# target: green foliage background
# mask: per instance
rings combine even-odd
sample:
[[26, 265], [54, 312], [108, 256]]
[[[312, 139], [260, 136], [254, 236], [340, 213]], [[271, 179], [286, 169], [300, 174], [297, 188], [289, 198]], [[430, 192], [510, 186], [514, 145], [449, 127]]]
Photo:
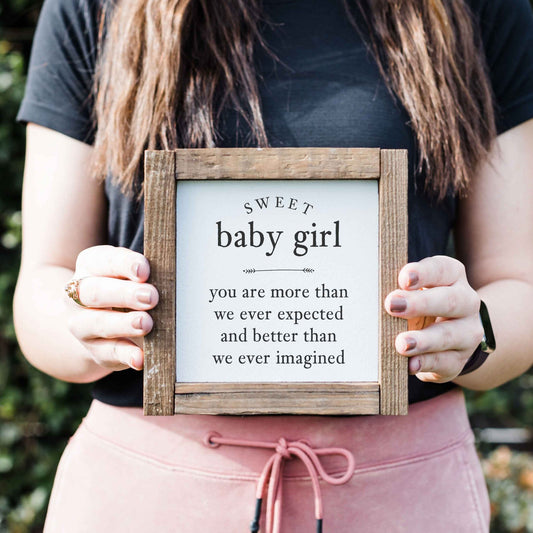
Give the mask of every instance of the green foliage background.
[[[14, 121], [23, 94], [25, 71], [34, 27], [41, 4], [41, 0], [2, 0], [0, 7], [0, 292], [0, 533], [25, 533], [41, 531], [46, 507], [57, 463], [68, 438], [74, 432], [90, 401], [87, 387], [69, 384], [52, 379], [31, 367], [22, 356], [16, 342], [12, 322], [12, 299], [20, 258], [21, 225], [20, 214], [20, 195], [23, 169], [24, 129]], [[492, 533], [533, 533], [533, 459], [530, 443], [523, 452], [480, 442], [479, 446], [491, 496], [493, 511]], [[473, 427], [533, 427], [533, 373], [530, 372], [507, 385], [486, 393], [467, 393]]]
[[16, 113], [23, 94], [25, 74], [31, 39], [41, 2], [33, 0], [3, 0], [0, 4], [0, 246], [0, 533], [25, 533], [42, 531], [42, 525], [54, 474], [59, 458], [69, 436], [74, 432], [89, 404], [88, 387], [71, 385], [51, 378], [32, 368], [21, 355], [16, 343], [12, 321], [12, 299], [20, 258], [21, 223], [20, 216], [20, 199], [22, 179], [25, 135], [23, 126], [15, 123]]

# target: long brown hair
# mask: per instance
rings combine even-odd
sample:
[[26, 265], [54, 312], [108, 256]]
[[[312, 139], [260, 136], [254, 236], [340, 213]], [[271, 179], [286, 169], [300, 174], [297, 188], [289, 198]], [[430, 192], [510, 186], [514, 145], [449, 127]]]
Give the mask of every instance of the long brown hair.
[[[268, 147], [253, 61], [254, 45], [266, 46], [260, 35], [261, 0], [121, 0], [108, 14], [104, 8], [101, 26], [102, 38], [95, 80], [97, 129], [94, 156], [95, 173], [101, 177], [111, 173], [125, 192], [131, 191], [145, 149], [217, 146], [217, 120], [224, 106], [231, 105], [249, 126], [253, 143]], [[495, 134], [493, 102], [484, 60], [472, 15], [463, 0], [355, 0], [343, 0], [350, 20], [355, 24], [354, 10], [359, 9], [365, 24], [368, 43], [391, 90], [408, 112], [420, 152], [418, 171], [427, 171], [427, 189], [442, 199], [448, 191], [464, 194], [471, 177], [487, 154]]]

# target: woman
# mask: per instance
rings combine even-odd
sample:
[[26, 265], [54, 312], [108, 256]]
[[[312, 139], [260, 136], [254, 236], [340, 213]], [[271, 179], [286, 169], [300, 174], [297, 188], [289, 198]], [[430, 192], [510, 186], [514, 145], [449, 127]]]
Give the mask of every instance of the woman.
[[[458, 385], [475, 389], [492, 388], [526, 371], [532, 364], [533, 329], [526, 309], [533, 298], [533, 179], [533, 17], [527, 0], [389, 0], [349, 2], [318, 0], [311, 2], [281, 0], [209, 2], [205, 0], [138, 0], [118, 3], [47, 0], [37, 29], [26, 94], [18, 118], [29, 123], [23, 206], [23, 257], [15, 301], [15, 322], [21, 347], [33, 365], [62, 380], [95, 383], [92, 409], [66, 450], [58, 471], [45, 531], [145, 531], [150, 529], [186, 531], [244, 531], [252, 515], [256, 479], [273, 451], [252, 448], [251, 441], [272, 441], [278, 461], [290, 457], [286, 440], [307, 439], [314, 449], [336, 447], [355, 457], [340, 488], [321, 483], [326, 531], [488, 531], [488, 501]], [[273, 146], [375, 146], [410, 150], [409, 219], [409, 263], [398, 274], [399, 287], [383, 302], [388, 313], [404, 318], [435, 316], [435, 324], [397, 336], [398, 354], [409, 358], [411, 407], [408, 417], [141, 417], [142, 338], [153, 327], [149, 312], [158, 302], [157, 290], [147, 282], [150, 266], [142, 255], [142, 180], [138, 171], [144, 147], [268, 145]], [[299, 461], [285, 464], [283, 505], [273, 477], [266, 512], [255, 517], [266, 530], [310, 531], [313, 523], [311, 475]], [[478, 316], [481, 297], [488, 306], [498, 349], [485, 360], [477, 349], [484, 332]], [[346, 467], [339, 457], [324, 457], [324, 477], [341, 474]], [[455, 229], [459, 261], [443, 256], [451, 227]], [[73, 278], [76, 304], [61, 292]], [[240, 442], [238, 448], [212, 438], [213, 432]], [[318, 494], [315, 519], [321, 524], [322, 502]]]

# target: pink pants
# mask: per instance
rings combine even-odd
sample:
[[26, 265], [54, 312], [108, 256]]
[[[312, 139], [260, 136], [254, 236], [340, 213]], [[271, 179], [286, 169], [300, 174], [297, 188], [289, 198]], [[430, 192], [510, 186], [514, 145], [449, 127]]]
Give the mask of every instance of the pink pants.
[[[356, 461], [348, 483], [336, 486], [320, 481], [324, 512], [323, 533], [463, 533], [489, 532], [489, 501], [465, 409], [462, 392], [456, 390], [433, 399], [410, 406], [408, 417], [228, 417], [198, 416], [144, 417], [140, 409], [114, 407], [94, 401], [87, 416], [69, 443], [59, 465], [46, 522], [45, 533], [118, 532], [247, 533], [254, 514], [257, 480], [264, 466], [275, 451], [242, 446], [211, 447], [203, 443], [207, 434], [216, 432], [224, 437], [276, 443], [281, 437], [293, 442], [303, 438], [314, 448], [341, 447], [351, 451]], [[308, 468], [297, 458], [283, 459], [282, 496], [279, 531], [283, 533], [315, 532], [315, 500]], [[339, 476], [345, 472], [346, 460], [341, 455], [319, 456], [327, 474]], [[266, 531], [264, 507], [260, 531]]]

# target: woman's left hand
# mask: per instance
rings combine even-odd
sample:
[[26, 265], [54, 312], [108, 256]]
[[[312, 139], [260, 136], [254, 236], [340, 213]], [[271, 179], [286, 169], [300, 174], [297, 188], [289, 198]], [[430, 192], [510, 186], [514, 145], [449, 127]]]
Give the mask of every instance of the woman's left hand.
[[401, 355], [409, 357], [409, 372], [416, 375], [420, 380], [441, 383], [450, 381], [458, 376], [467, 361], [482, 340], [484, 332], [479, 317], [480, 298], [474, 289], [469, 285], [463, 264], [455, 259], [445, 256], [434, 256], [403, 266], [398, 277], [399, 289], [392, 292], [385, 298], [385, 309], [393, 316], [408, 319], [420, 317], [434, 317], [434, 323], [422, 329], [403, 332], [396, 337], [396, 349]]

